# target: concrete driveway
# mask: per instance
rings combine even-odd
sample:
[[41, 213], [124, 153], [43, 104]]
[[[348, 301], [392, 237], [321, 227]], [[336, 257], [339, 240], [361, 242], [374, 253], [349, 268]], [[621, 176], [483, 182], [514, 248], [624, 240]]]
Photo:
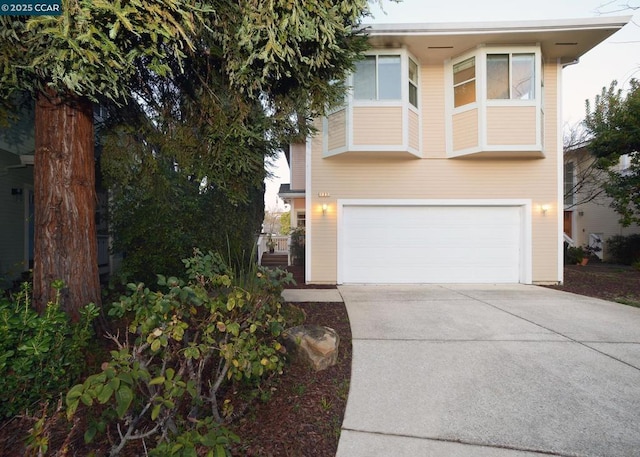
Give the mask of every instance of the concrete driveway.
[[353, 340], [353, 360], [351, 386], [337, 455], [341, 457], [414, 456], [640, 456], [640, 309], [534, 286], [515, 285], [395, 285], [391, 286], [340, 286], [339, 290], [345, 302], [351, 323]]

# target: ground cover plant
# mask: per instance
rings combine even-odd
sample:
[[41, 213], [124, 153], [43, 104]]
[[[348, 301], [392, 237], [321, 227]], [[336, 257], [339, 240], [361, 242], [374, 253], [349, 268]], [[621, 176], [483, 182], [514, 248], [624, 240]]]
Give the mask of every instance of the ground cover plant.
[[[316, 373], [301, 365], [286, 365], [281, 376], [272, 377], [258, 388], [245, 390], [246, 395], [233, 401], [234, 409], [232, 415], [222, 417], [230, 443], [225, 451], [234, 456], [335, 456], [348, 393], [351, 364], [351, 337], [349, 323], [344, 303], [303, 303], [283, 306], [283, 314], [286, 320], [291, 320], [293, 314], [304, 317], [306, 323], [324, 325], [334, 328], [339, 333], [341, 340], [338, 364], [322, 372]], [[46, 414], [39, 406], [0, 423], [0, 455], [9, 456], [38, 455], [38, 451], [48, 447], [41, 455], [61, 456], [82, 455], [107, 455], [115, 439], [119, 438], [117, 429], [106, 427], [104, 434], [98, 430], [90, 443], [85, 443], [84, 435], [92, 425], [87, 414], [75, 413], [72, 423], [67, 422], [63, 405], [56, 411], [55, 400]], [[616, 301], [640, 301], [640, 273], [630, 267], [591, 262], [586, 266], [565, 266], [565, 284], [553, 288]], [[209, 428], [216, 426], [213, 422], [203, 422], [176, 440], [176, 444], [190, 445], [206, 436]], [[126, 456], [145, 455], [144, 441], [130, 441], [119, 454]], [[299, 282], [286, 287], [305, 287], [303, 272], [290, 268]], [[95, 401], [91, 408], [97, 413], [108, 406]], [[234, 393], [243, 383], [234, 383], [223, 396]], [[198, 444], [202, 449], [198, 455], [206, 455], [206, 446]], [[78, 407], [81, 411], [87, 408], [81, 400]], [[232, 439], [232, 435], [239, 437], [239, 442]], [[98, 371], [103, 372], [97, 362]]]

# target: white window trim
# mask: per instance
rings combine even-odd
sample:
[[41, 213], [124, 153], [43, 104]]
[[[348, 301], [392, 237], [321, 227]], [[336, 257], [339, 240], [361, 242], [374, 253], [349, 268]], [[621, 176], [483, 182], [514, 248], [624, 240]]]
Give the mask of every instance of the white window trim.
[[[529, 46], [515, 45], [511, 46], [481, 46], [449, 60], [445, 65], [445, 79], [446, 117], [445, 128], [447, 157], [459, 157], [488, 150], [496, 152], [512, 152], [536, 150], [542, 151], [542, 124], [543, 120], [542, 111], [542, 105], [544, 97], [543, 86], [543, 73], [541, 49], [539, 45]], [[518, 54], [520, 53], [533, 53], [535, 57], [535, 77], [534, 98], [530, 100], [508, 99], [488, 100], [487, 95], [486, 83], [487, 77], [487, 54]], [[536, 117], [536, 145], [507, 145], [503, 146], [489, 145], [487, 141], [487, 108], [499, 106], [511, 107], [518, 106], [528, 106], [535, 107]], [[459, 107], [454, 107], [453, 72], [454, 65], [470, 58], [475, 56], [476, 72], [476, 101]], [[453, 116], [470, 110], [478, 110], [478, 124], [479, 146], [465, 150], [453, 152]]]
[[[421, 106], [422, 92], [421, 65], [419, 60], [413, 55], [408, 52], [405, 47], [379, 50], [373, 50], [364, 56], [377, 55], [399, 55], [401, 59], [401, 100], [358, 100], [353, 97], [353, 75], [349, 76], [348, 83], [350, 87], [347, 92], [346, 109], [346, 124], [347, 146], [327, 154], [328, 147], [327, 132], [328, 122], [326, 116], [323, 120], [323, 126], [325, 141], [323, 148], [323, 157], [330, 157], [347, 152], [403, 152], [408, 151], [416, 157], [422, 157], [422, 131], [419, 132], [418, 150], [409, 149], [409, 109], [417, 114], [420, 127], [422, 123], [422, 111]], [[403, 141], [401, 145], [395, 146], [382, 145], [378, 146], [362, 146], [354, 144], [352, 132], [353, 126], [354, 107], [400, 107], [402, 112], [402, 135]], [[417, 97], [418, 107], [413, 106], [409, 101], [408, 75], [409, 58], [417, 64]]]

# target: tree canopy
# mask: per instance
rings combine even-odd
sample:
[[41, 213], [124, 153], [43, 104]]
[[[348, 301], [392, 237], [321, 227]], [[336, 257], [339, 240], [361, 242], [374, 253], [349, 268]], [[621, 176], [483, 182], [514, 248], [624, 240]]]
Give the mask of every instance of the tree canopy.
[[[309, 121], [343, 99], [345, 78], [367, 42], [360, 29], [360, 21], [368, 12], [368, 0], [210, 0], [206, 1], [186, 0], [63, 0], [61, 16], [0, 16], [0, 99], [7, 102], [15, 92], [27, 92], [50, 103], [36, 104], [36, 112], [64, 106], [70, 116], [78, 106], [87, 115], [87, 101], [111, 107], [109, 138], [104, 149], [112, 153], [111, 171], [118, 169], [122, 192], [129, 185], [154, 182], [154, 166], [180, 173], [193, 182], [204, 183], [219, 195], [224, 195], [232, 204], [247, 202], [264, 177], [264, 161], [278, 145], [295, 135], [305, 135], [309, 130]], [[65, 201], [68, 207], [89, 205], [89, 195], [76, 199], [76, 188], [43, 182], [40, 193], [36, 187], [36, 255], [34, 273], [35, 301], [39, 301], [38, 284], [51, 276], [71, 281], [73, 275], [63, 267], [58, 271], [41, 272], [38, 252], [65, 251], [64, 242], [52, 249], [52, 235], [39, 229], [38, 215], [46, 201]], [[86, 140], [80, 150], [68, 143], [77, 135], [94, 136], [86, 126], [57, 137], [42, 137], [44, 126], [36, 124], [36, 167], [49, 167], [35, 176], [54, 176], [52, 167], [72, 166], [69, 158], [84, 153], [83, 164], [94, 155]], [[93, 186], [93, 176], [68, 172], [87, 189]], [[58, 219], [56, 231], [70, 233], [81, 230], [58, 230], [69, 222], [62, 213], [46, 217]], [[81, 232], [91, 233], [90, 215], [92, 210], [88, 207]], [[49, 152], [64, 159], [54, 163], [38, 160]], [[83, 254], [77, 250], [71, 255], [79, 257]]]
[[[584, 122], [590, 137], [588, 148], [596, 159], [597, 166], [609, 174], [603, 188], [612, 199], [612, 206], [621, 216], [621, 224], [626, 225], [640, 222], [640, 166], [638, 154], [640, 150], [640, 82], [634, 79], [629, 82], [629, 88], [625, 91], [617, 87], [616, 80], [596, 97], [593, 104], [587, 101], [587, 114]], [[621, 156], [629, 157], [629, 167], [622, 169], [617, 166]]]

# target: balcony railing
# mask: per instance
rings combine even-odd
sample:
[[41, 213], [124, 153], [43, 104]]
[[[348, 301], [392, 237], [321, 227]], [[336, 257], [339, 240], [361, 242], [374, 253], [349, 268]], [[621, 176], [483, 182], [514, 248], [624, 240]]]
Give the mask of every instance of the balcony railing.
[[262, 258], [262, 254], [266, 252], [270, 252], [270, 248], [269, 244], [273, 243], [273, 247], [274, 253], [283, 254], [288, 254], [288, 264], [291, 264], [290, 252], [289, 248], [290, 240], [290, 236], [284, 235], [272, 236], [261, 234], [258, 239], [257, 246], [258, 263]]

